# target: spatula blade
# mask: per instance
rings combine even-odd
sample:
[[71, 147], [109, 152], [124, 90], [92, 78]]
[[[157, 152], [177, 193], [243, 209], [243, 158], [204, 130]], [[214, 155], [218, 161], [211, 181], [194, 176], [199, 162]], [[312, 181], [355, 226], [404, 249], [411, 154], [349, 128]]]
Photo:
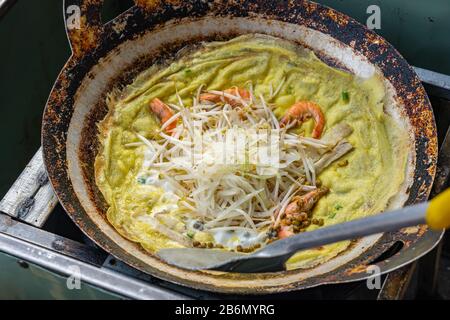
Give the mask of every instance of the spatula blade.
[[244, 254], [222, 250], [195, 248], [169, 248], [160, 250], [156, 253], [159, 258], [170, 264], [183, 268], [193, 270], [199, 270], [212, 269], [225, 263], [246, 256]]

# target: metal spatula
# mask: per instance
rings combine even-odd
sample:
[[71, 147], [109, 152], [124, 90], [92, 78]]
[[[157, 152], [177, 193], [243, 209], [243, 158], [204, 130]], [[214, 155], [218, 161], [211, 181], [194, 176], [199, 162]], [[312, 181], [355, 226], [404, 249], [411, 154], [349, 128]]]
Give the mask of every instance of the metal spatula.
[[183, 268], [193, 270], [200, 270], [211, 269], [224, 271], [245, 273], [262, 272], [272, 272], [284, 270], [286, 261], [294, 254], [299, 251], [345, 240], [354, 239], [373, 234], [398, 230], [404, 227], [426, 223], [432, 228], [441, 230], [450, 226], [450, 188], [436, 197], [431, 201], [368, 217], [319, 229], [314, 231], [302, 233], [274, 242], [251, 254], [238, 253], [214, 249], [182, 248], [164, 249], [156, 252], [160, 258], [170, 264]]

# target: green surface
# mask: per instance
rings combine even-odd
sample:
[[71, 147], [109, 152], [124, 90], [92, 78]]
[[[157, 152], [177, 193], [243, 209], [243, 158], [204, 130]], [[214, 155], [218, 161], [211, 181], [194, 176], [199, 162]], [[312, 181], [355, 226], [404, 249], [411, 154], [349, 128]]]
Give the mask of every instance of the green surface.
[[0, 253], [0, 299], [18, 299], [23, 300], [27, 299], [40, 300], [44, 300], [55, 299], [59, 300], [68, 299], [73, 300], [88, 299], [117, 300], [119, 297], [86, 284], [81, 284], [80, 289], [69, 290], [66, 284], [67, 278], [53, 273], [35, 265], [26, 263], [8, 255]]
[[19, 1], [0, 22], [0, 65], [0, 137], [2, 137], [2, 144], [3, 156], [0, 161], [2, 172], [0, 176], [0, 194], [4, 194], [10, 185], [36, 151], [40, 143], [40, 124], [42, 112], [49, 93], [60, 70], [69, 56], [69, 52], [64, 30], [61, 3], [49, 0], [44, 1]]
[[378, 5], [381, 10], [381, 29], [375, 31], [386, 38], [408, 60], [410, 64], [450, 75], [450, 0], [430, 0], [426, 1], [422, 0], [318, 0], [318, 2], [331, 7], [348, 15], [365, 24], [369, 14], [366, 14], [366, 10], [369, 5]]

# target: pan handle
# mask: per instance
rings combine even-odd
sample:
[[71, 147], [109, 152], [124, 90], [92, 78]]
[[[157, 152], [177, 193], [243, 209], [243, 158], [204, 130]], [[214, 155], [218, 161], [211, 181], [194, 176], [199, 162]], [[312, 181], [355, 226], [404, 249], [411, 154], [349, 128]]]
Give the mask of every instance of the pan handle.
[[101, 20], [101, 9], [103, 4], [103, 0], [64, 0], [63, 6], [64, 10], [64, 18], [66, 31], [72, 51], [74, 57], [79, 59], [97, 47], [98, 43], [103, 32], [103, 24]]

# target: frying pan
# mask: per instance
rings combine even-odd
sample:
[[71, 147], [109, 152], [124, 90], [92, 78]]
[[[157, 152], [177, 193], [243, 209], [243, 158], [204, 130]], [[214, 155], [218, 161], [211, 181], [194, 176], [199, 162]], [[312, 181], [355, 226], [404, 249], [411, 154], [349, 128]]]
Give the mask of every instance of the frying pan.
[[65, 0], [64, 5], [65, 12], [80, 12], [79, 28], [68, 28], [67, 32], [73, 53], [57, 79], [44, 111], [42, 129], [44, 159], [50, 180], [63, 207], [83, 232], [101, 247], [117, 258], [142, 271], [175, 283], [204, 290], [227, 293], [258, 294], [279, 292], [306, 288], [328, 283], [339, 283], [365, 279], [373, 274], [367, 271], [368, 265], [377, 265], [382, 273], [389, 272], [418, 258], [433, 248], [443, 233], [428, 231], [425, 225], [355, 240], [347, 250], [329, 261], [311, 268], [264, 274], [244, 274], [207, 271], [189, 271], [165, 264], [156, 257], [146, 252], [138, 245], [121, 237], [105, 218], [106, 204], [95, 184], [93, 164], [98, 149], [97, 124], [106, 114], [105, 96], [112, 88], [121, 87], [131, 82], [133, 77], [156, 61], [170, 59], [180, 48], [206, 40], [226, 39], [241, 34], [256, 32], [272, 35], [295, 41], [312, 49], [327, 63], [364, 77], [378, 71], [384, 78], [388, 94], [388, 104], [394, 107], [385, 110], [401, 120], [407, 127], [411, 137], [411, 147], [406, 181], [396, 200], [395, 206], [422, 202], [428, 198], [435, 174], [437, 153], [436, 127], [430, 103], [418, 77], [398, 52], [382, 38], [347, 16], [328, 8], [309, 1], [191, 1], [162, 1], [136, 0], [133, 7], [107, 24], [103, 24], [100, 15], [103, 0]]

